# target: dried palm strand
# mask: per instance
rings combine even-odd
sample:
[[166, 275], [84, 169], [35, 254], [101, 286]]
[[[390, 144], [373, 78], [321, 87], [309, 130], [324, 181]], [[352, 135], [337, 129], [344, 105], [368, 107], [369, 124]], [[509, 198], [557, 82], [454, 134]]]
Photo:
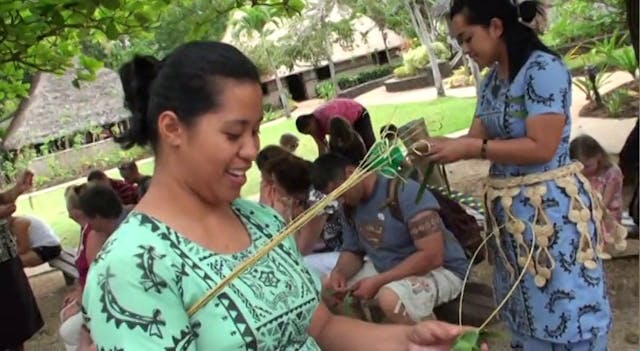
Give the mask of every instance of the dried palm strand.
[[347, 180], [324, 198], [305, 211], [290, 223], [266, 245], [258, 250], [254, 255], [246, 260], [237, 267], [227, 276], [223, 279], [212, 289], [187, 310], [189, 318], [195, 314], [223, 290], [227, 285], [241, 274], [251, 267], [287, 238], [299, 230], [306, 224], [324, 210], [324, 208], [366, 177], [380, 168], [385, 163], [380, 161], [389, 156], [385, 153], [381, 153], [372, 158], [370, 151], [361, 164]]

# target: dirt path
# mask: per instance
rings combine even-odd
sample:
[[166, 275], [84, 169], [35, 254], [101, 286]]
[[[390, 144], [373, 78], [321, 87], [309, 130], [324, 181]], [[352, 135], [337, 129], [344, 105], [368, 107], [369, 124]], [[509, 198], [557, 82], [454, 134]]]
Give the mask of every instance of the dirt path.
[[[634, 345], [625, 340], [633, 333], [637, 333], [639, 324], [638, 271], [638, 257], [633, 258], [609, 261], [605, 265], [609, 283], [609, 292], [614, 312], [614, 325], [610, 338], [610, 349], [617, 351], [633, 351], [638, 350], [637, 339]], [[69, 289], [64, 285], [64, 281], [60, 271], [33, 277], [31, 282], [47, 326], [33, 338], [27, 345], [27, 351], [53, 351], [64, 350], [58, 338], [59, 321], [58, 317], [59, 307], [65, 294]], [[488, 163], [483, 161], [464, 161], [447, 167], [453, 188], [478, 196], [481, 192], [480, 180], [487, 174]], [[487, 264], [481, 264], [475, 270], [474, 277], [483, 281], [490, 281], [491, 269]], [[493, 347], [492, 351], [508, 350], [508, 343], [503, 342]]]

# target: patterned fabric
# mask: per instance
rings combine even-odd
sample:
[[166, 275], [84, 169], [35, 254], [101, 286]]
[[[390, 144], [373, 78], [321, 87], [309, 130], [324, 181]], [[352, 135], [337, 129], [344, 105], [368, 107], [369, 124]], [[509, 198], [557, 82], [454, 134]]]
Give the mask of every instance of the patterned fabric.
[[236, 200], [233, 205], [233, 210], [243, 222], [253, 241], [248, 249], [234, 254], [216, 254], [189, 240], [161, 222], [141, 213], [133, 213], [108, 240], [91, 268], [83, 298], [85, 319], [94, 341], [101, 350], [320, 350], [307, 331], [319, 301], [320, 281], [305, 268], [293, 238], [286, 240], [233, 282], [191, 318], [187, 316], [186, 310], [213, 288], [238, 265], [253, 255], [284, 227], [281, 217], [267, 207], [245, 200]]
[[14, 234], [12, 235], [8, 221], [5, 219], [0, 219], [0, 263], [4, 262], [17, 257], [17, 245]]
[[[502, 310], [502, 318], [509, 323], [511, 329], [525, 336], [543, 342], [563, 345], [601, 338], [608, 333], [611, 323], [611, 314], [602, 264], [598, 258], [595, 269], [588, 269], [577, 262], [576, 256], [579, 246], [579, 235], [576, 225], [568, 219], [570, 199], [565, 190], [552, 180], [543, 182], [547, 189], [542, 201], [545, 212], [554, 228], [553, 240], [549, 245], [550, 254], [557, 264], [553, 270], [552, 278], [541, 288], [535, 285], [533, 274], [526, 274]], [[571, 77], [565, 65], [556, 57], [546, 53], [535, 51], [511, 83], [500, 80], [497, 75], [497, 66], [492, 70], [483, 83], [476, 114], [492, 139], [512, 139], [526, 137], [526, 120], [545, 113], [562, 113], [567, 117], [560, 144], [552, 160], [548, 163], [535, 165], [491, 164], [490, 175], [495, 178], [513, 177], [549, 171], [569, 164], [569, 141], [571, 126], [570, 108], [571, 104]], [[500, 197], [487, 205], [496, 217], [500, 228], [499, 242], [489, 241], [490, 251], [494, 258], [496, 272], [494, 282], [498, 301], [502, 300], [516, 281], [508, 267], [519, 267], [517, 260], [521, 250], [513, 236], [504, 227], [507, 217]], [[514, 216], [528, 223], [534, 221], [535, 208], [526, 197], [523, 190], [512, 198], [511, 211]], [[584, 203], [593, 206], [581, 180], [576, 180], [580, 186], [578, 190]], [[591, 220], [588, 224], [592, 242], [596, 242], [595, 224]], [[524, 239], [529, 246], [532, 240], [531, 226], [524, 231]], [[498, 253], [500, 247], [503, 251], [507, 262]], [[603, 350], [600, 346], [588, 350]]]
[[616, 229], [615, 223], [621, 223], [623, 211], [623, 196], [622, 192], [623, 178], [622, 172], [618, 166], [614, 165], [613, 166], [594, 176], [588, 177], [592, 187], [595, 191], [604, 196], [605, 188], [610, 188], [613, 192], [613, 196], [610, 202], [605, 204], [611, 216], [603, 225], [606, 238], [610, 238]]

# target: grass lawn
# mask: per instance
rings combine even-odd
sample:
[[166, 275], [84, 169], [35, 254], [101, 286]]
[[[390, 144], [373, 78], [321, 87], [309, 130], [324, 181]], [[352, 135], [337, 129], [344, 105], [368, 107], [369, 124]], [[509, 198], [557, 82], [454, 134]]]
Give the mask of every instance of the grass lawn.
[[[374, 132], [378, 131], [384, 124], [393, 123], [399, 126], [417, 118], [424, 117], [432, 135], [442, 135], [469, 128], [475, 107], [475, 98], [448, 98], [450, 97], [427, 102], [409, 103], [393, 105], [372, 106], [368, 108], [372, 117]], [[31, 213], [41, 218], [50, 224], [56, 231], [63, 241], [63, 246], [71, 247], [77, 245], [78, 237], [78, 226], [68, 218], [64, 200], [64, 187], [56, 187], [35, 194], [23, 196], [17, 201], [18, 213]], [[277, 144], [281, 134], [287, 132], [295, 132], [295, 121], [291, 119], [281, 119], [268, 124], [261, 129], [261, 136], [262, 146]], [[242, 196], [247, 197], [257, 194], [259, 189], [259, 174], [256, 166], [248, 172], [248, 180], [242, 191]], [[311, 138], [302, 136], [297, 154], [312, 161], [317, 155], [317, 150], [315, 144]], [[140, 162], [139, 167], [143, 174], [153, 174], [153, 162]], [[106, 173], [113, 177], [119, 177], [117, 170], [111, 170]], [[81, 183], [84, 179], [80, 179], [76, 182]]]

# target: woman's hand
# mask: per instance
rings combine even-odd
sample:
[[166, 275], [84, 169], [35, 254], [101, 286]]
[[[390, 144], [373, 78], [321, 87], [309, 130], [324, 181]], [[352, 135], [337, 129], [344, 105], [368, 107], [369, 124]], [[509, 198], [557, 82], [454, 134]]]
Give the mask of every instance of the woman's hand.
[[16, 211], [16, 207], [15, 203], [9, 203], [11, 204], [1, 205], [0, 206], [0, 218], [4, 219], [9, 217]]
[[477, 149], [479, 153], [482, 141], [478, 139], [468, 138], [451, 139], [441, 138], [428, 138], [427, 141], [430, 145], [429, 156], [430, 161], [443, 164], [456, 162], [470, 157], [474, 154], [473, 150]]
[[382, 286], [382, 282], [380, 282], [375, 276], [373, 277], [365, 278], [355, 283], [356, 284], [352, 287], [353, 291], [353, 296], [361, 299], [366, 301], [370, 300], [375, 297]]
[[18, 194], [22, 194], [32, 188], [34, 175], [32, 171], [28, 170], [25, 170], [18, 178], [15, 186]]
[[[450, 351], [456, 339], [462, 334], [470, 329], [469, 327], [460, 326], [439, 321], [426, 321], [418, 324], [413, 327], [409, 337], [410, 342], [409, 351]], [[482, 345], [481, 351], [487, 351], [489, 350], [487, 345]]]

